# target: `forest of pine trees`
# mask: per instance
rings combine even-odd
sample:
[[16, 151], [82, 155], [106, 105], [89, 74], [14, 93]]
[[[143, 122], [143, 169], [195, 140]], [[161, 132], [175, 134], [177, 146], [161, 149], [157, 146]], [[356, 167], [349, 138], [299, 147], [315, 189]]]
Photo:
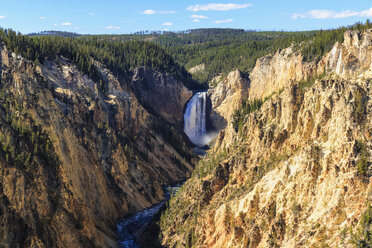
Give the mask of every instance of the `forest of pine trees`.
[[[249, 73], [253, 68], [258, 58], [266, 55], [275, 53], [278, 49], [282, 49], [294, 44], [294, 48], [303, 54], [305, 61], [319, 60], [322, 56], [332, 48], [336, 41], [343, 42], [343, 34], [347, 29], [364, 30], [372, 27], [371, 23], [368, 19], [365, 24], [359, 23], [346, 27], [341, 27], [337, 29], [299, 32], [286, 32], [282, 31], [278, 32], [270, 31], [258, 32], [250, 30], [236, 29], [201, 29], [189, 30], [177, 33], [173, 32], [143, 32], [132, 35], [94, 36], [95, 38], [103, 40], [119, 41], [138, 40], [149, 40], [165, 48], [169, 54], [173, 55], [174, 60], [188, 69], [201, 64], [205, 64], [205, 71], [194, 75], [193, 78], [198, 81], [205, 83], [210, 81], [214, 77], [223, 73], [227, 73], [237, 68], [244, 73]], [[84, 39], [91, 39], [91, 36], [85, 36]]]
[[101, 40], [96, 38], [84, 39], [78, 39], [55, 36], [43, 36], [29, 37], [11, 30], [0, 29], [0, 41], [4, 42], [8, 49], [36, 63], [42, 63], [46, 60], [55, 60], [58, 56], [62, 56], [72, 61], [83, 72], [98, 83], [102, 78], [94, 65], [94, 60], [101, 62], [107, 66], [111, 71], [122, 76], [127, 76], [131, 69], [138, 67], [146, 67], [155, 70], [171, 74], [185, 83], [189, 88], [193, 89], [199, 87], [196, 83], [192, 81], [191, 76], [182, 66], [175, 62], [172, 56], [167, 53], [164, 49], [153, 43], [141, 41], [115, 42], [107, 40]]
[[[249, 73], [253, 68], [258, 58], [268, 54], [274, 54], [277, 50], [293, 45], [295, 49], [303, 54], [304, 61], [318, 60], [334, 46], [335, 42], [343, 42], [343, 34], [346, 29], [364, 30], [372, 27], [368, 19], [365, 24], [357, 23], [351, 26], [330, 30], [298, 32], [257, 32], [250, 30], [246, 31], [241, 29], [204, 29], [188, 30], [180, 33], [166, 32], [146, 32], [129, 35], [88, 35], [82, 36], [76, 35], [76, 38], [64, 37], [57, 35], [40, 35], [29, 37], [13, 31], [0, 29], [0, 40], [5, 43], [10, 50], [36, 63], [42, 63], [46, 60], [54, 60], [58, 56], [62, 56], [72, 61], [86, 74], [98, 83], [101, 77], [93, 64], [94, 60], [101, 62], [116, 74], [127, 75], [131, 69], [141, 66], [172, 74], [177, 78], [183, 80], [190, 89], [199, 89], [205, 87], [212, 78], [223, 73], [227, 73], [237, 68], [244, 73]], [[200, 64], [205, 64], [205, 70], [192, 76], [185, 70]]]

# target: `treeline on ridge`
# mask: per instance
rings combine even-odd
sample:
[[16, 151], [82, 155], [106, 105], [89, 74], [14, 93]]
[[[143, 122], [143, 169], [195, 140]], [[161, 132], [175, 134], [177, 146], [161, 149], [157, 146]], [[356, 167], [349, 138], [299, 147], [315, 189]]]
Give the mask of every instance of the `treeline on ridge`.
[[218, 28], [189, 30], [182, 32], [140, 32], [129, 35], [115, 35], [83, 36], [82, 39], [95, 39], [116, 41], [139, 40], [145, 40], [158, 44], [166, 49], [169, 54], [173, 55], [176, 61], [188, 69], [201, 64], [205, 64], [205, 69], [193, 75], [194, 79], [200, 82], [208, 82], [216, 76], [227, 73], [237, 68], [241, 71], [247, 73], [252, 70], [258, 58], [264, 56], [293, 45], [294, 50], [302, 53], [304, 61], [317, 61], [326, 53], [331, 49], [336, 42], [343, 42], [343, 34], [347, 29], [364, 30], [372, 27], [368, 19], [365, 24], [359, 23], [346, 27], [342, 27], [330, 30], [308, 31], [300, 32], [268, 31], [258, 32], [253, 30], [233, 29], [224, 29]]
[[[351, 26], [328, 30], [297, 32], [271, 31], [257, 32], [252, 30], [234, 29], [203, 29], [187, 30], [183, 32], [140, 32], [129, 35], [92, 35], [76, 36], [76, 38], [45, 35], [30, 37], [22, 35], [11, 30], [0, 29], [0, 38], [12, 51], [38, 63], [43, 63], [44, 59], [53, 60], [60, 55], [72, 60], [81, 70], [94, 80], [101, 80], [99, 74], [94, 67], [92, 58], [104, 64], [115, 73], [127, 75], [130, 70], [136, 67], [141, 66], [172, 74], [183, 81], [189, 89], [203, 89], [216, 76], [230, 72], [236, 68], [245, 73], [249, 73], [253, 68], [258, 58], [264, 56], [293, 45], [293, 49], [303, 54], [304, 61], [317, 61], [332, 48], [336, 42], [343, 42], [343, 34], [348, 29], [363, 30], [372, 28], [372, 24], [367, 19], [366, 23], [357, 23]], [[185, 70], [204, 63], [205, 69], [192, 75]]]
[[27, 59], [34, 61], [36, 64], [42, 63], [46, 60], [55, 60], [58, 56], [62, 56], [74, 62], [81, 71], [97, 82], [104, 81], [94, 65], [94, 60], [98, 61], [102, 63], [115, 73], [125, 76], [129, 74], [131, 69], [138, 67], [146, 67], [155, 70], [171, 74], [182, 81], [191, 89], [201, 88], [192, 79], [190, 74], [180, 65], [163, 49], [157, 45], [149, 42], [139, 41], [115, 42], [93, 38], [94, 39], [78, 39], [55, 36], [45, 36], [29, 37], [16, 32], [12, 30], [0, 29], [0, 41], [5, 43], [9, 50], [21, 55]]

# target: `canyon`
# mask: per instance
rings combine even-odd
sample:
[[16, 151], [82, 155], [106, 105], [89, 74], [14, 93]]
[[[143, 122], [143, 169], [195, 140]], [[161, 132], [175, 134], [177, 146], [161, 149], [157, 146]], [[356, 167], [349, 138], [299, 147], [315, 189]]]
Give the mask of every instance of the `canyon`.
[[[120, 73], [105, 56], [101, 61], [91, 54], [86, 67], [60, 54], [55, 59], [46, 59], [41, 62], [28, 60], [0, 42], [0, 246], [11, 247], [128, 247], [159, 245], [166, 247], [354, 247], [358, 245], [370, 245], [372, 207], [371, 206], [372, 93], [372, 30], [346, 30], [342, 43], [338, 42], [318, 60], [307, 61], [296, 43], [259, 58], [251, 71], [244, 73], [237, 69], [213, 78], [209, 88], [192, 88], [192, 78], [185, 77], [182, 70], [169, 72], [155, 63], [150, 66], [136, 66]], [[163, 190], [166, 185], [187, 180], [174, 196]], [[190, 73], [203, 73], [209, 65], [202, 64], [190, 69]], [[99, 75], [99, 80], [94, 80], [90, 75], [93, 67]], [[160, 233], [150, 233], [153, 229]], [[176, 66], [171, 59], [169, 64]]]

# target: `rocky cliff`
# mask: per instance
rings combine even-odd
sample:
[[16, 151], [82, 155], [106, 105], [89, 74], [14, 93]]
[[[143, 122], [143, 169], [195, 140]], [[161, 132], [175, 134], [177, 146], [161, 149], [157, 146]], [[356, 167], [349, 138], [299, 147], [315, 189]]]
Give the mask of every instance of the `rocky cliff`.
[[341, 44], [337, 42], [331, 51], [324, 56], [319, 63], [311, 62], [304, 62], [303, 57], [293, 46], [282, 50], [278, 50], [274, 55], [269, 55], [258, 59], [254, 68], [249, 76], [251, 81], [249, 91], [249, 97], [252, 99], [264, 98], [275, 92], [277, 92], [284, 87], [288, 87], [291, 83], [300, 81], [316, 75], [320, 75], [326, 72], [336, 75], [340, 78], [348, 79], [353, 78], [362, 78], [367, 79], [371, 77], [372, 55], [371, 45], [372, 39], [372, 30], [367, 30], [362, 32], [358, 31], [347, 31], [344, 35], [344, 42]]
[[[2, 45], [1, 50], [0, 129], [0, 234], [0, 246], [19, 247], [117, 247], [116, 220], [158, 202], [163, 198], [162, 185], [189, 176], [192, 169], [191, 162], [193, 156], [183, 141], [182, 132], [179, 128], [181, 105], [190, 93], [176, 80], [161, 80], [170, 76], [155, 72], [146, 72], [146, 84], [162, 83], [157, 92], [164, 90], [166, 95], [174, 93], [174, 98], [167, 98], [167, 102], [157, 102], [160, 111], [156, 113], [156, 108], [149, 109], [140, 97], [145, 82], [138, 82], [137, 78], [119, 78], [98, 62], [96, 66], [105, 82], [96, 83], [79, 71], [76, 66], [62, 57], [53, 62], [36, 65], [9, 51]], [[164, 115], [172, 105], [174, 119]], [[140, 86], [133, 89], [132, 85]]]
[[165, 119], [181, 128], [183, 127], [183, 110], [188, 100], [192, 97], [193, 93], [189, 90], [179, 81], [172, 76], [157, 72], [147, 70], [143, 68], [139, 68], [134, 71], [134, 75], [132, 80], [131, 85], [138, 98], [149, 108], [160, 115]]
[[315, 63], [309, 63], [303, 62], [303, 56], [299, 53], [294, 51], [293, 46], [282, 50], [278, 50], [274, 55], [269, 55], [258, 59], [254, 68], [249, 76], [251, 82], [249, 92], [249, 96], [253, 99], [264, 98], [270, 95], [271, 93], [276, 92], [290, 84], [290, 82], [297, 82], [308, 77], [315, 72]]
[[372, 74], [372, 30], [367, 30], [362, 33], [357, 31], [352, 31], [346, 32], [344, 36], [344, 40], [343, 44], [336, 43], [332, 50], [320, 61], [318, 68], [318, 73], [321, 73], [325, 71], [330, 71], [339, 77], [345, 79], [353, 78], [357, 78], [366, 79], [371, 78]]
[[242, 99], [246, 99], [248, 96], [249, 79], [243, 77], [241, 73], [237, 70], [236, 70], [229, 73], [226, 78], [220, 79], [216, 87], [209, 90], [207, 95], [210, 97], [213, 109], [218, 115], [222, 117], [228, 122], [232, 122], [232, 115], [235, 109], [239, 106]]
[[[250, 76], [251, 82], [248, 92], [251, 99], [268, 97], [258, 110], [245, 116], [241, 130], [237, 133], [231, 123], [220, 133], [214, 149], [196, 168], [192, 177], [184, 186], [161, 219], [163, 243], [169, 247], [352, 247], [357, 244], [367, 247], [371, 245], [371, 196], [372, 184], [371, 177], [372, 121], [371, 83], [370, 72], [371, 41], [370, 30], [363, 33], [347, 31], [343, 45], [338, 44], [317, 64], [303, 64], [301, 54], [292, 53], [290, 48], [273, 56], [260, 59]], [[316, 73], [324, 74], [320, 79], [303, 84], [298, 81]]]

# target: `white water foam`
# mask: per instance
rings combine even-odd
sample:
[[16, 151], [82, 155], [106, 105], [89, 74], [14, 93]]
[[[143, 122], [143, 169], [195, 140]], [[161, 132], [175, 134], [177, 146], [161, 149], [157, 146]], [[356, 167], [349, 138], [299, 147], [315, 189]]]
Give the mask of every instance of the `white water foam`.
[[186, 107], [184, 115], [184, 131], [189, 138], [191, 142], [197, 146], [202, 147], [209, 143], [219, 132], [207, 132], [206, 127], [207, 110], [206, 106], [207, 100], [207, 92], [198, 92], [191, 98]]

